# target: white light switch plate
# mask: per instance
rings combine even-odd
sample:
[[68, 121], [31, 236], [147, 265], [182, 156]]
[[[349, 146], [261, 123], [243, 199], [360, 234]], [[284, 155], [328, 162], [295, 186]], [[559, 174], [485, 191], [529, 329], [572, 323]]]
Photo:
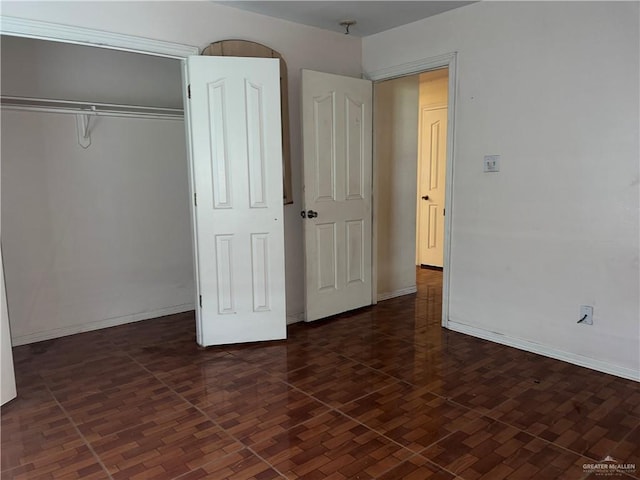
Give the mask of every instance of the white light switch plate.
[[486, 155], [483, 162], [484, 168], [484, 172], [500, 172], [500, 155]]

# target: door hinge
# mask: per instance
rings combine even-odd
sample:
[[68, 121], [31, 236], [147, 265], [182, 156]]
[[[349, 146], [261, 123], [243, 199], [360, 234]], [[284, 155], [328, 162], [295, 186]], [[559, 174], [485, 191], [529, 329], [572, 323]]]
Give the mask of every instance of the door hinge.
[[188, 86], [188, 99], [191, 99], [191, 94], [190, 83]]
[[443, 208], [443, 216], [445, 216], [446, 212], [445, 214], [446, 211], [447, 210]]
[[200, 295], [199, 298], [199, 305], [201, 309], [202, 307], [202, 295]]
[[194, 205], [197, 206], [197, 193], [194, 193]]

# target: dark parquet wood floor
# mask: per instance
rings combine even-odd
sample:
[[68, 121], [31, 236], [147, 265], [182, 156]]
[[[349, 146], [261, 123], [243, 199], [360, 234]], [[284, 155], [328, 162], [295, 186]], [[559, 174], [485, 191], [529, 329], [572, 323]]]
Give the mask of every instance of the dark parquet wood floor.
[[[640, 384], [441, 329], [441, 272], [419, 269], [419, 293], [386, 301], [372, 307], [318, 323], [290, 326], [287, 341], [199, 350], [195, 344], [193, 315], [181, 314], [14, 348], [19, 397], [2, 408], [1, 463], [2, 479], [257, 479], [464, 479], [469, 480], [602, 478], [582, 467], [610, 456], [622, 463], [640, 465]], [[614, 478], [640, 478], [640, 469], [630, 475], [615, 472]]]

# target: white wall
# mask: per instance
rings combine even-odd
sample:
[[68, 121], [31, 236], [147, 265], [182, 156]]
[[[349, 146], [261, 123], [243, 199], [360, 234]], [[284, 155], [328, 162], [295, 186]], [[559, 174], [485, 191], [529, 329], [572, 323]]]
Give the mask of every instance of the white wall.
[[2, 175], [2, 238], [13, 344], [22, 344], [122, 322], [193, 309], [194, 295], [186, 150], [183, 121], [93, 117], [91, 125], [91, 146], [85, 150], [78, 145], [74, 115], [3, 111], [1, 137]]
[[375, 84], [374, 91], [374, 136], [375, 200], [374, 211], [377, 239], [377, 290], [379, 301], [415, 291], [416, 284], [415, 255], [417, 166], [418, 128], [419, 77], [415, 75]]
[[[640, 364], [639, 167], [639, 4], [635, 2], [481, 2], [363, 39], [363, 61], [365, 72], [451, 52], [458, 51], [458, 102], [456, 108], [454, 177], [452, 231], [450, 319], [453, 325], [483, 335], [524, 341], [527, 348], [538, 346], [540, 351], [637, 379]], [[482, 174], [482, 157], [486, 154], [502, 154], [501, 173]], [[580, 304], [594, 305], [594, 326], [577, 325]]]
[[7, 36], [3, 36], [0, 43], [0, 54], [2, 59], [1, 82], [3, 95], [16, 96], [38, 96], [49, 99], [57, 99], [176, 108], [183, 108], [181, 66], [178, 60], [93, 47]]
[[294, 204], [285, 206], [286, 288], [288, 315], [296, 316], [304, 310], [304, 289], [302, 223], [299, 213], [301, 209], [301, 167], [300, 90], [300, 70], [304, 68], [359, 77], [361, 72], [361, 39], [252, 13], [208, 2], [2, 2], [2, 15], [84, 27], [203, 47], [212, 42], [229, 38], [250, 40], [265, 44], [281, 53], [288, 64], [292, 163], [292, 177]]

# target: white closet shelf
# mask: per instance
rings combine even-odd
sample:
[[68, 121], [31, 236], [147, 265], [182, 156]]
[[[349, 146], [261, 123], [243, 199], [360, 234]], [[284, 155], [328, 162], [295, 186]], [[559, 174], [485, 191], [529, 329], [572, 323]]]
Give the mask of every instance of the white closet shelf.
[[184, 113], [182, 109], [129, 105], [98, 103], [25, 97], [4, 96], [0, 96], [0, 104], [3, 109], [57, 113], [79, 114], [101, 116], [111, 116], [143, 118], [183, 119]]

